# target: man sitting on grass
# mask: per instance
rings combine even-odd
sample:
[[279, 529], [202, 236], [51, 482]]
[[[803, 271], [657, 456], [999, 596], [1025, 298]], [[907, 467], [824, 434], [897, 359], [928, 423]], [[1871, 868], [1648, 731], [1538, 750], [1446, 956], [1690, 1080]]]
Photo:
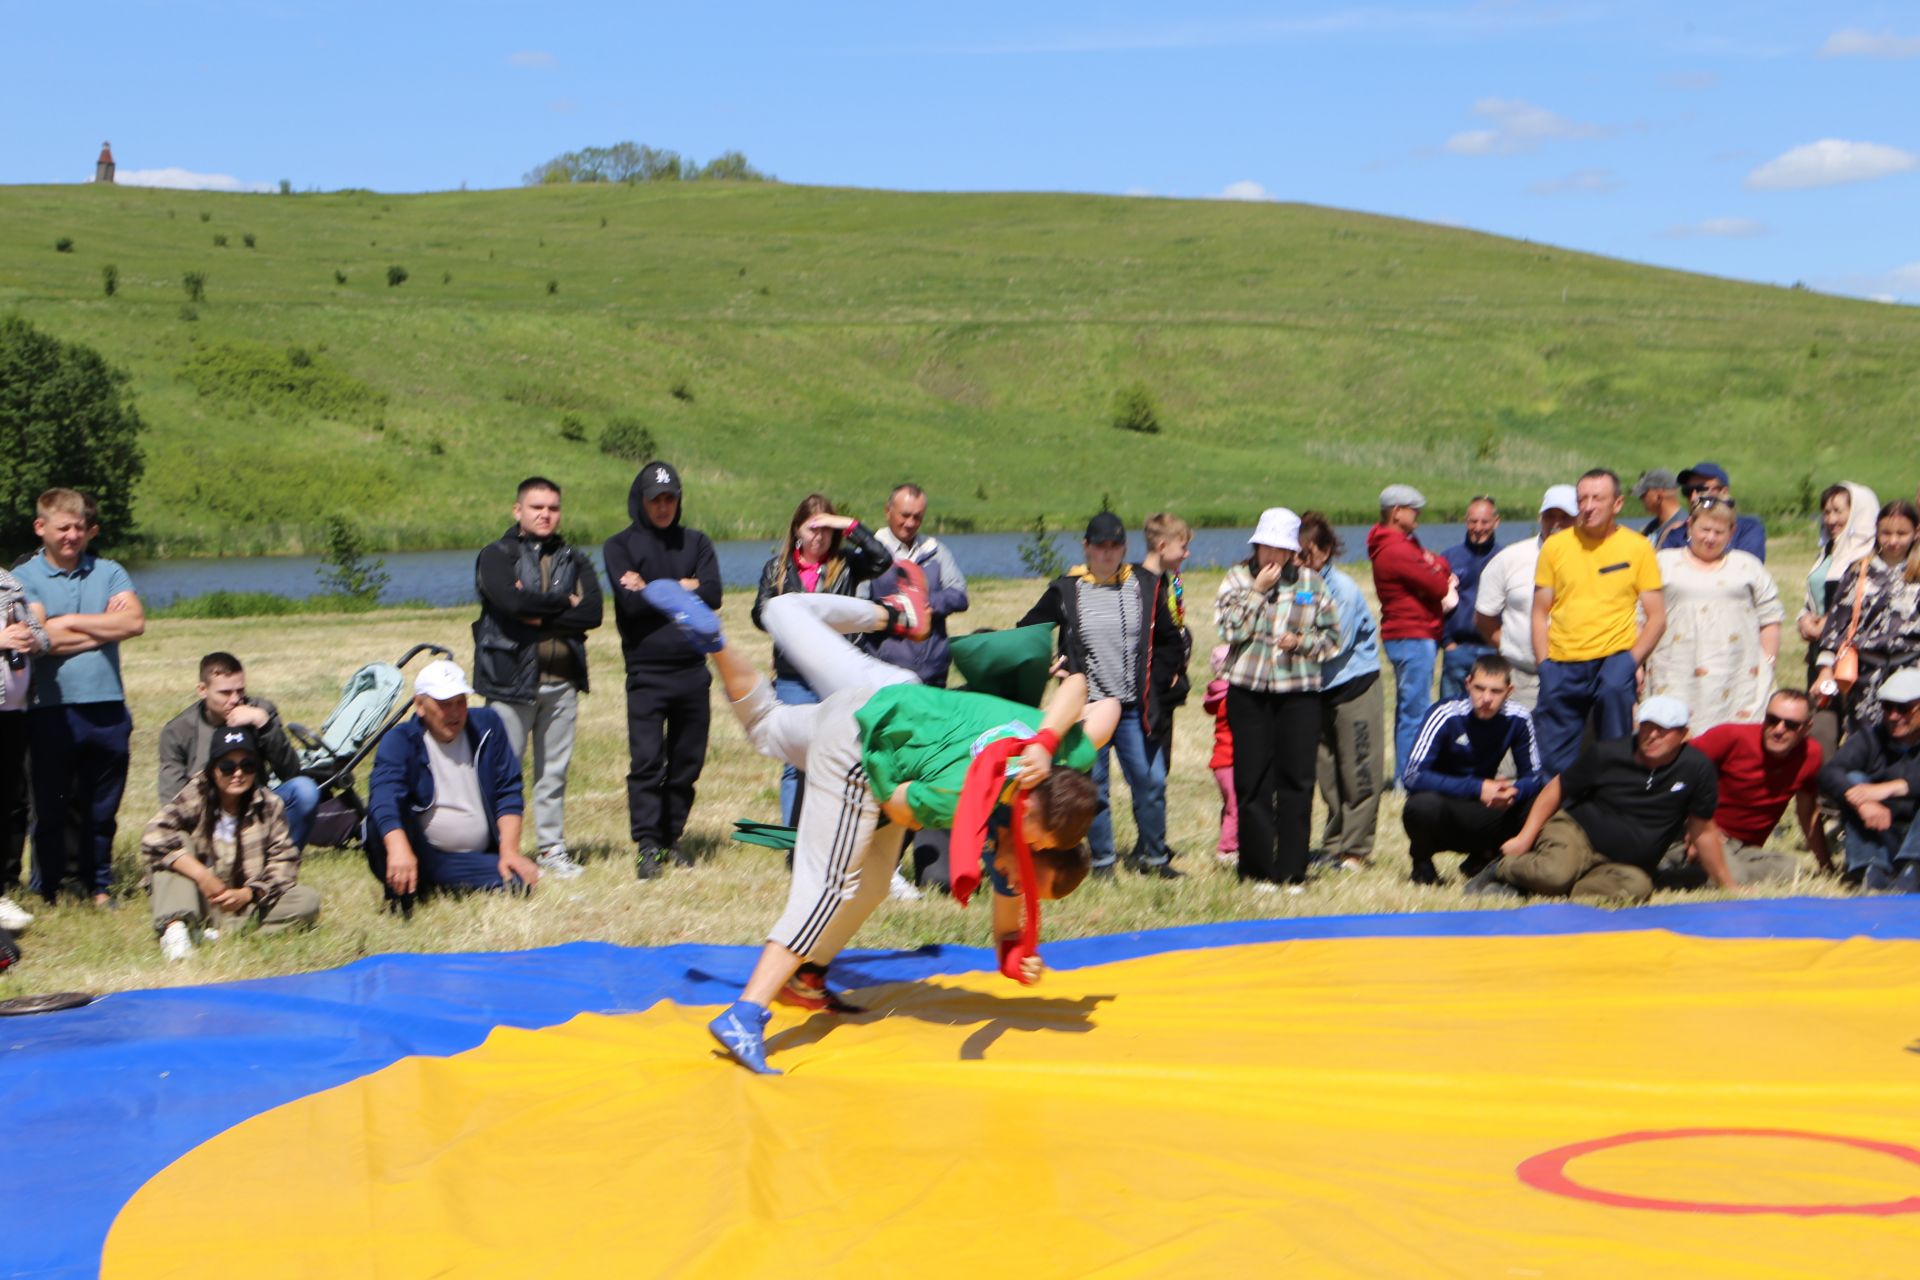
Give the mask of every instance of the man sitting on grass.
[[395, 727], [380, 742], [369, 781], [367, 858], [374, 876], [386, 885], [388, 900], [409, 911], [415, 895], [439, 888], [454, 890], [523, 890], [536, 884], [540, 874], [534, 863], [519, 852], [524, 808], [521, 766], [511, 748], [498, 711], [467, 707], [471, 688], [458, 664], [444, 659], [428, 663], [415, 678], [414, 716]]
[[248, 694], [246, 674], [239, 658], [218, 650], [203, 657], [199, 667], [198, 699], [163, 726], [159, 738], [158, 792], [161, 804], [167, 804], [206, 769], [215, 737], [222, 729], [250, 728], [255, 735], [264, 764], [279, 781], [273, 790], [283, 803], [289, 837], [296, 848], [304, 848], [320, 799], [317, 782], [301, 773], [298, 754], [286, 735], [274, 703]]
[[1043, 969], [1037, 954], [1005, 959], [1021, 932], [1017, 893], [1029, 888], [1035, 898], [1061, 898], [1086, 878], [1089, 857], [1082, 842], [1098, 804], [1087, 770], [1119, 719], [1119, 703], [1109, 699], [1086, 707], [1084, 675], [1064, 678], [1045, 711], [982, 694], [921, 687], [909, 673], [864, 654], [844, 637], [887, 629], [916, 638], [926, 633], [924, 596], [910, 567], [903, 567], [901, 592], [878, 602], [826, 595], [788, 595], [769, 602], [761, 622], [823, 699], [818, 705], [783, 705], [747, 659], [725, 642], [717, 618], [689, 593], [664, 580], [649, 584], [652, 603], [677, 621], [695, 647], [708, 652], [748, 738], [760, 753], [805, 770], [808, 789], [796, 838], [791, 895], [738, 1001], [711, 1022], [710, 1030], [735, 1060], [759, 1074], [779, 1074], [766, 1063], [764, 1038], [771, 1000], [780, 997], [809, 1008], [842, 1007], [825, 985], [825, 968], [884, 897], [909, 830], [952, 826], [973, 759], [1007, 738], [1026, 743], [1005, 771], [1025, 793], [1021, 832], [1032, 851], [1035, 884], [1022, 886], [989, 848], [985, 859], [996, 888], [992, 927], [1003, 950], [1003, 970], [1023, 982], [1037, 981]]
[[1652, 874], [1668, 847], [1683, 836], [1712, 881], [1725, 889], [1737, 887], [1726, 864], [1721, 834], [1711, 821], [1717, 805], [1717, 778], [1712, 762], [1686, 743], [1690, 710], [1676, 697], [1658, 696], [1646, 699], [1638, 709], [1633, 737], [1599, 742], [1587, 747], [1569, 768], [1542, 788], [1520, 832], [1500, 847], [1503, 855], [1467, 884], [1467, 893], [1533, 894], [1639, 903], [1653, 894]]

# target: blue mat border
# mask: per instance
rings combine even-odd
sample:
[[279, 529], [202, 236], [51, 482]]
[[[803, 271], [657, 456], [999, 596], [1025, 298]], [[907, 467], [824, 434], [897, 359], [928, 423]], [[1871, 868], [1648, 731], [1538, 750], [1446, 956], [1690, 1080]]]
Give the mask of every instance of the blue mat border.
[[[85, 1276], [97, 1273], [106, 1235], [122, 1204], [170, 1162], [234, 1125], [274, 1107], [372, 1073], [408, 1055], [452, 1055], [478, 1046], [495, 1027], [537, 1028], [557, 1025], [583, 1012], [636, 1012], [661, 1001], [713, 1005], [733, 998], [758, 949], [687, 944], [651, 949], [578, 942], [522, 953], [382, 954], [331, 971], [227, 984], [119, 993], [77, 1011], [0, 1021], [0, 1125], [15, 1186], [40, 1191], [30, 1222], [20, 1212], [0, 1238], [0, 1271], [14, 1276]], [[1297, 918], [1190, 926], [1047, 943], [1048, 964], [1067, 969], [1177, 951], [1300, 939], [1403, 937], [1544, 936], [1657, 929], [1706, 938], [1920, 939], [1920, 912], [1909, 898], [1872, 898], [1674, 904], [1618, 911], [1559, 904], [1508, 910]], [[910, 951], [849, 953], [835, 966], [838, 979], [851, 988], [986, 970], [992, 958], [982, 947], [931, 946]]]

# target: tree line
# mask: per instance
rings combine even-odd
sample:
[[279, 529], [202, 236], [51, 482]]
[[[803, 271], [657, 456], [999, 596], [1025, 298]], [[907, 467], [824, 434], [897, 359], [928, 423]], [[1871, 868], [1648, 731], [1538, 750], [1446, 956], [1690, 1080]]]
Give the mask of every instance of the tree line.
[[524, 186], [572, 183], [627, 183], [700, 180], [773, 181], [774, 177], [753, 167], [741, 151], [726, 151], [702, 164], [675, 151], [625, 141], [606, 147], [590, 147], [564, 153], [534, 167], [522, 176]]

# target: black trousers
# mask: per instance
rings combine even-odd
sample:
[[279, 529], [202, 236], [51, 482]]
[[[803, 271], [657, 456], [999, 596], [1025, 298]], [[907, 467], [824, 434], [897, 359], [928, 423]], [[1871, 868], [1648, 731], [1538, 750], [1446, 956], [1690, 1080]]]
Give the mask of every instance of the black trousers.
[[1239, 818], [1239, 877], [1282, 883], [1300, 883], [1305, 880], [1310, 840], [1312, 798], [1316, 779], [1316, 758], [1321, 719], [1319, 692], [1260, 693], [1229, 686], [1226, 706], [1234, 743], [1234, 782]]
[[710, 673], [702, 666], [630, 669], [626, 682], [630, 763], [627, 785], [631, 837], [637, 845], [673, 848], [685, 830], [707, 751], [710, 720]]
[[76, 801], [84, 807], [84, 820], [75, 834], [72, 868], [84, 894], [109, 892], [113, 882], [112, 849], [117, 827], [117, 814], [127, 777], [132, 719], [123, 701], [40, 707], [28, 711], [34, 817], [32, 882], [36, 891], [50, 903], [59, 893], [69, 868], [69, 809]]
[[23, 853], [29, 822], [28, 783], [27, 779], [28, 713], [24, 712], [0, 713], [0, 896], [6, 896], [18, 886], [23, 863]]
[[1408, 837], [1414, 880], [1431, 883], [1435, 878], [1433, 855], [1444, 852], [1461, 852], [1469, 855], [1462, 870], [1471, 875], [1497, 856], [1500, 845], [1518, 833], [1524, 824], [1529, 805], [1516, 804], [1504, 809], [1490, 808], [1479, 801], [1430, 791], [1409, 793], [1403, 812], [1403, 824]]

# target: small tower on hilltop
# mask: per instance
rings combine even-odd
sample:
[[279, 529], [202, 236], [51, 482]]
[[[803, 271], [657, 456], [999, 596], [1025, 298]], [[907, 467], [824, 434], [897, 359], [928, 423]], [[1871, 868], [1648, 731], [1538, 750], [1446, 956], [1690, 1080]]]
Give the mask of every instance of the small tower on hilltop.
[[111, 151], [110, 142], [103, 142], [102, 148], [97, 159], [94, 182], [98, 183], [113, 184], [115, 180], [115, 162]]

